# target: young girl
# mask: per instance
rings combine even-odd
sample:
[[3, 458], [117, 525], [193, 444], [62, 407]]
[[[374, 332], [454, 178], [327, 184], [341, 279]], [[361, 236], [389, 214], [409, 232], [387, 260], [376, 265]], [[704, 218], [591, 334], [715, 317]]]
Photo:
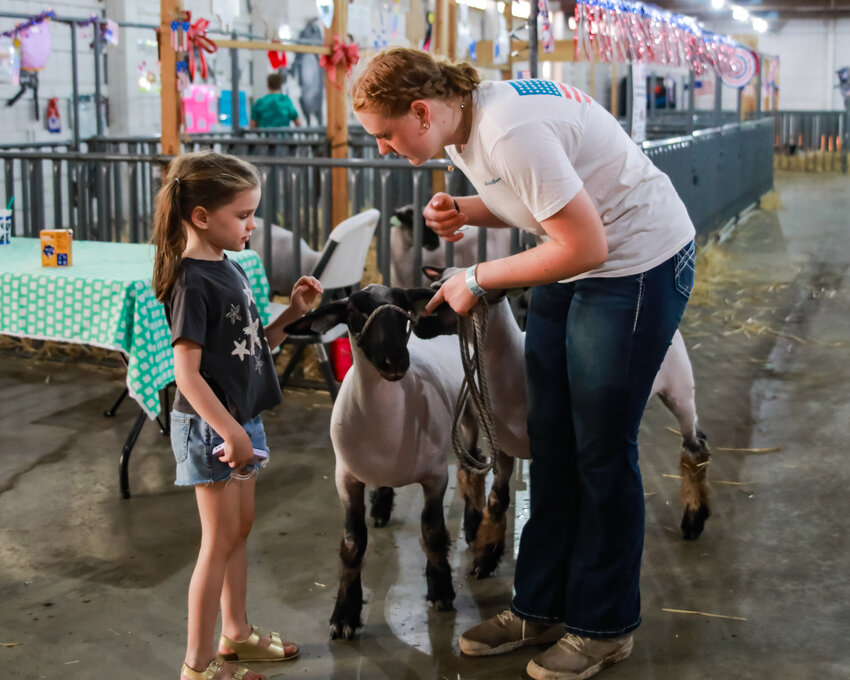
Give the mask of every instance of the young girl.
[[[285, 340], [284, 326], [306, 313], [323, 287], [314, 277], [301, 277], [293, 288], [290, 307], [263, 329], [246, 274], [224, 251], [241, 251], [255, 228], [254, 215], [260, 199], [260, 181], [256, 168], [236, 158], [211, 152], [185, 154], [172, 162], [157, 199], [154, 238], [157, 248], [153, 283], [158, 299], [164, 303], [172, 335], [177, 392], [171, 417], [172, 444], [177, 463], [177, 485], [194, 485], [202, 528], [201, 549], [189, 588], [187, 650], [180, 680], [263, 680], [263, 676], [224, 661], [284, 661], [298, 655], [298, 646], [246, 623], [247, 560], [245, 543], [253, 521], [257, 464], [253, 450], [267, 451], [260, 411], [279, 404], [281, 397], [270, 349]], [[217, 656], [213, 639], [220, 604], [222, 615], [222, 632]]]

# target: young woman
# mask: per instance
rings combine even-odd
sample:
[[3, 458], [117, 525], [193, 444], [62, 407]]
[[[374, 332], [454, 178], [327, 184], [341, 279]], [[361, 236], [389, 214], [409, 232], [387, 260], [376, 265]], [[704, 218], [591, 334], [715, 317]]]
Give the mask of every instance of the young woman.
[[693, 284], [694, 228], [668, 177], [655, 168], [606, 110], [577, 88], [544, 79], [481, 83], [472, 65], [441, 62], [418, 50], [395, 48], [376, 54], [352, 85], [354, 111], [366, 130], [375, 136], [381, 153], [394, 152], [418, 166], [443, 149], [477, 189], [478, 196], [457, 197], [436, 193], [424, 211], [425, 223], [449, 242], [463, 238], [458, 229], [467, 223], [488, 227], [517, 226], [538, 235], [537, 248], [475, 266], [449, 279], [428, 305], [429, 312], [445, 300], [460, 314], [467, 314], [485, 290], [535, 286], [527, 320], [526, 357], [529, 400], [528, 425], [531, 445], [530, 516], [522, 532], [511, 608], [465, 632], [459, 640], [463, 653], [480, 656], [497, 654], [527, 645], [558, 641], [528, 663], [527, 672], [535, 679], [584, 679], [631, 654], [633, 632], [640, 624], [639, 574], [644, 532], [644, 503], [637, 448], [638, 428], [653, 381], [686, 305]]

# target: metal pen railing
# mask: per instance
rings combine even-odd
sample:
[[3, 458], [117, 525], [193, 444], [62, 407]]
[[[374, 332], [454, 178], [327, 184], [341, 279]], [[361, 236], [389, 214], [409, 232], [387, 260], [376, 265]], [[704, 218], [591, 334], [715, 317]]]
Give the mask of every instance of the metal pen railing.
[[692, 134], [662, 141], [644, 142], [642, 148], [658, 167], [668, 175], [686, 206], [699, 236], [704, 238], [754, 203], [773, 186], [773, 122], [769, 118], [696, 131]]
[[[395, 209], [411, 203], [414, 209], [414, 243], [421, 245], [423, 231], [422, 208], [433, 193], [435, 174], [453, 196], [475, 193], [462, 173], [451, 172], [448, 160], [434, 160], [415, 168], [401, 159], [379, 158], [373, 139], [353, 138], [350, 144], [352, 158], [339, 159], [311, 156], [312, 151], [278, 156], [279, 144], [253, 147], [253, 151], [273, 149], [274, 153], [245, 155], [261, 171], [263, 195], [258, 214], [264, 218], [265, 237], [263, 257], [270, 279], [277, 267], [292, 267], [292, 271], [301, 272], [300, 239], [304, 239], [310, 248], [320, 250], [331, 230], [331, 203], [334, 192], [332, 168], [346, 168], [351, 213], [372, 207], [381, 210], [381, 220], [377, 233], [377, 266], [385, 281], [390, 281], [390, 218]], [[146, 140], [129, 138], [101, 140], [92, 143], [112, 152], [87, 152], [4, 149], [0, 153], [5, 202], [15, 195], [14, 235], [35, 237], [42, 228], [73, 228], [78, 239], [145, 242], [151, 238], [155, 196], [170, 157], [151, 153], [131, 153], [132, 145], [147, 144]], [[773, 119], [765, 119], [704, 130], [670, 139], [643, 143], [643, 150], [661, 170], [668, 174], [703, 238], [758, 200], [773, 184]], [[292, 262], [274, 262], [271, 253], [271, 225], [281, 225], [293, 233]], [[421, 248], [413, 248], [414, 276], [418, 276], [422, 258]], [[220, 138], [224, 149], [245, 139]], [[479, 250], [486, 257], [486, 232], [482, 229]], [[520, 238], [514, 235], [515, 250], [519, 248]]]
[[839, 169], [844, 173], [848, 173], [848, 146], [850, 146], [850, 111], [804, 111], [786, 110], [773, 112], [775, 152], [781, 157], [801, 157], [806, 161], [800, 169], [807, 169], [812, 166], [817, 169]]

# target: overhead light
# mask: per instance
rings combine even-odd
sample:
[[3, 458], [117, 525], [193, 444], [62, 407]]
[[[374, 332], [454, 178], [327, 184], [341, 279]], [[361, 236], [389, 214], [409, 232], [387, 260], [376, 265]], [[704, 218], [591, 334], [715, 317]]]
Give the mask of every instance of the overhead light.
[[760, 33], [766, 32], [768, 28], [768, 23], [763, 19], [755, 17], [752, 21], [752, 25], [754, 30]]
[[576, 30], [577, 24], [574, 16], [570, 16], [568, 20], [568, 25], [570, 30]]
[[732, 15], [734, 19], [743, 22], [749, 20], [749, 12], [742, 7], [738, 6], [732, 6]]
[[531, 8], [530, 2], [522, 0], [518, 0], [513, 2], [512, 3], [512, 14], [514, 17], [526, 19], [530, 18]]
[[724, 7], [725, 1], [726, 0], [712, 0], [712, 7], [717, 10], [721, 9]]

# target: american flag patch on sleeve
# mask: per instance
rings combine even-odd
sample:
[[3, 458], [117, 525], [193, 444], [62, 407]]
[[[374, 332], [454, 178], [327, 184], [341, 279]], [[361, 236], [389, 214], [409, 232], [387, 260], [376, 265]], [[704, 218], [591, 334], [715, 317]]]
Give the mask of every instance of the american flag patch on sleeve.
[[552, 81], [535, 79], [525, 79], [521, 80], [512, 80], [507, 82], [515, 89], [520, 96], [535, 95], [551, 95], [559, 97], [563, 96], [556, 84]]

